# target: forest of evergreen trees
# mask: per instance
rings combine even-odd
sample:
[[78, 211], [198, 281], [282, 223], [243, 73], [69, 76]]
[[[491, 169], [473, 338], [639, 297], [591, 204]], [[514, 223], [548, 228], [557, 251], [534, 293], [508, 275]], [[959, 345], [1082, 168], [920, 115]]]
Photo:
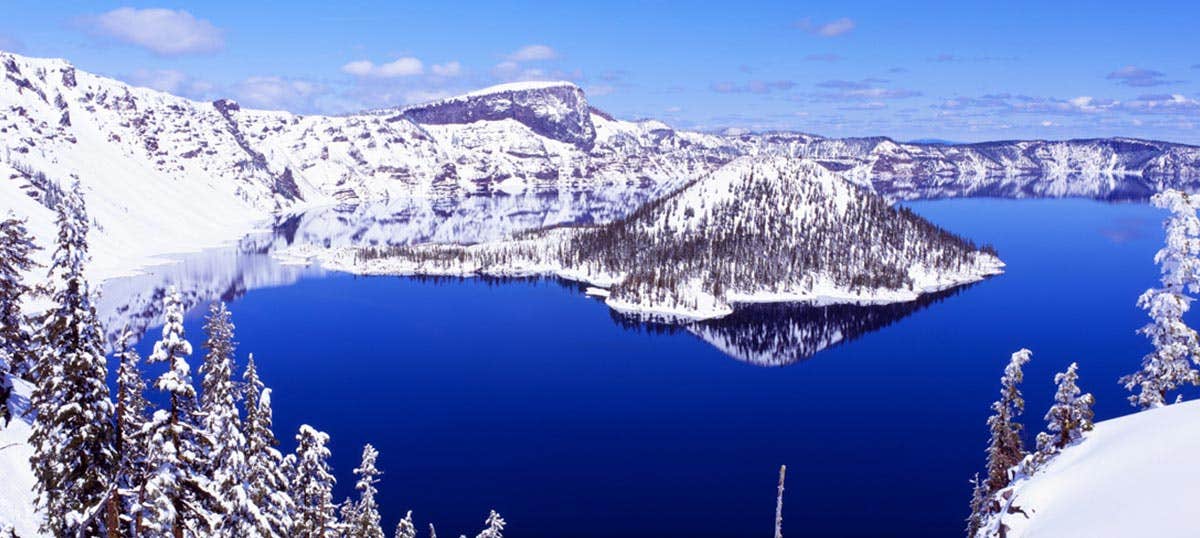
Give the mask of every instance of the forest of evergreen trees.
[[[95, 313], [96, 294], [83, 275], [88, 259], [88, 222], [78, 189], [65, 195], [57, 207], [58, 236], [44, 285], [32, 286], [24, 277], [36, 267], [31, 257], [36, 248], [22, 220], [11, 216], [0, 222], [0, 423], [31, 420], [32, 467], [41, 534], [58, 537], [229, 537], [384, 538], [376, 495], [380, 474], [376, 464], [379, 454], [370, 444], [364, 447], [361, 465], [354, 470], [358, 498], [335, 503], [328, 435], [305, 424], [298, 429], [294, 453], [281, 454], [272, 426], [271, 392], [259, 377], [251, 354], [238, 377], [232, 316], [223, 303], [212, 303], [204, 324], [205, 337], [197, 387], [189, 363], [194, 351], [184, 332], [184, 311], [179, 294], [172, 288], [166, 294], [163, 332], [146, 362], [163, 364], [166, 370], [151, 383], [166, 405], [156, 409], [146, 395], [147, 383], [128, 331], [115, 343], [116, 389], [110, 392], [104, 332]], [[23, 379], [32, 386], [28, 417], [13, 416], [14, 379]], [[502, 538], [505, 521], [492, 511], [477, 538]], [[410, 511], [393, 532], [397, 538], [413, 538], [418, 534]], [[49, 303], [49, 309], [32, 315], [22, 310], [35, 296]], [[0, 536], [16, 536], [12, 528], [0, 521]]]
[[364, 247], [355, 254], [360, 262], [387, 258], [403, 260], [432, 273], [454, 273], [464, 267], [499, 276], [523, 268], [553, 268], [602, 280], [619, 276], [619, 282], [610, 289], [611, 296], [635, 304], [667, 304], [694, 307], [689, 287], [698, 282], [708, 294], [721, 299], [729, 292], [770, 294], [810, 290], [823, 283], [855, 291], [913, 289], [910, 269], [917, 264], [934, 273], [969, 274], [979, 261], [978, 253], [996, 254], [990, 247], [980, 247], [929, 222], [904, 207], [894, 207], [879, 196], [830, 175], [814, 163], [769, 161], [742, 169], [734, 180], [724, 184], [711, 177], [697, 180], [672, 194], [646, 204], [625, 218], [600, 226], [556, 227], [517, 234], [511, 241], [476, 245], [432, 245]]

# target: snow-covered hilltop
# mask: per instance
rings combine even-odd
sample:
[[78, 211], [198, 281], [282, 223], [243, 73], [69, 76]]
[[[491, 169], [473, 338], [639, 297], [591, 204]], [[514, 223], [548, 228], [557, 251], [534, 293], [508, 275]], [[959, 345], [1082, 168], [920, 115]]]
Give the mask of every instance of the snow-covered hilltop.
[[1002, 520], [1010, 537], [1088, 538], [1106, 536], [1195, 536], [1194, 504], [1200, 493], [1200, 467], [1194, 463], [1195, 454], [1200, 453], [1200, 401], [1189, 401], [1096, 423], [1093, 431], [1086, 433], [1082, 442], [1065, 449], [1035, 474], [1017, 481], [1013, 486], [1013, 504], [1025, 513], [1004, 514]]
[[896, 208], [811, 161], [774, 157], [747, 157], [738, 160], [668, 196], [644, 206], [630, 216], [605, 225], [555, 228], [515, 235], [511, 240], [471, 245], [427, 245], [332, 250], [320, 256], [324, 266], [369, 274], [427, 274], [519, 276], [553, 275], [603, 288], [607, 303], [617, 311], [678, 319], [716, 318], [730, 314], [735, 303], [815, 301], [829, 303], [883, 303], [911, 301], [920, 295], [975, 281], [999, 272], [1003, 264], [991, 253], [934, 226], [909, 211]]

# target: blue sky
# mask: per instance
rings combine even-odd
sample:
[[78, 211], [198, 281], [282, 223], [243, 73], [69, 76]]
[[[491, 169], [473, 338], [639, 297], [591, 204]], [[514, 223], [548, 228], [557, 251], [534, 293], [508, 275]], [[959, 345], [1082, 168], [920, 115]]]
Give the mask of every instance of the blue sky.
[[1016, 138], [1060, 138], [1123, 135], [1200, 143], [1200, 7], [1188, 2], [1127, 3], [1071, 2], [751, 2], [729, 3], [653, 2], [279, 2], [195, 2], [191, 4], [4, 1], [0, 21], [0, 48], [34, 56], [64, 57], [83, 69], [198, 99], [233, 97], [250, 106], [333, 113], [404, 104], [518, 79], [569, 79], [584, 88], [593, 104], [622, 118], [658, 118], [683, 129], [792, 129], [834, 136], [885, 135], [900, 139], [939, 138], [961, 141]]

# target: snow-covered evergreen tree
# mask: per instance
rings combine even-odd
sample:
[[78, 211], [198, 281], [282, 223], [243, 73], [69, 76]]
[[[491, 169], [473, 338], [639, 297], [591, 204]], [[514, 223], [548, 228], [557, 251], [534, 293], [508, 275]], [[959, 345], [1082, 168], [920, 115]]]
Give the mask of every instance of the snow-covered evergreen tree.
[[399, 521], [395, 530], [394, 538], [416, 538], [416, 530], [412, 518], [412, 512], [408, 511], [405, 517]]
[[205, 473], [208, 452], [213, 443], [196, 417], [196, 395], [187, 358], [193, 351], [184, 336], [184, 311], [178, 291], [172, 286], [167, 291], [164, 301], [165, 321], [160, 338], [147, 362], [167, 364], [168, 368], [156, 381], [155, 386], [169, 396], [169, 409], [156, 411], [147, 427], [148, 441], [148, 471], [143, 519], [143, 536], [208, 536], [218, 522], [220, 504]]
[[503, 530], [506, 524], [502, 517], [494, 510], [492, 510], [485, 522], [486, 528], [478, 534], [476, 538], [503, 538]]
[[971, 511], [967, 521], [967, 531], [966, 536], [969, 538], [974, 538], [983, 525], [987, 514], [989, 510], [988, 505], [991, 497], [986, 482], [980, 479], [977, 473], [971, 480], [972, 488], [972, 496], [970, 504]]
[[140, 506], [143, 501], [146, 470], [144, 464], [147, 458], [147, 441], [145, 437], [146, 414], [149, 404], [145, 397], [146, 384], [139, 368], [140, 357], [130, 346], [134, 339], [133, 334], [125, 330], [119, 339], [119, 349], [116, 356], [120, 362], [117, 373], [116, 424], [115, 448], [118, 455], [116, 478], [120, 501], [121, 526], [128, 530], [122, 534], [136, 537], [140, 519]]
[[292, 492], [291, 496], [296, 504], [293, 527], [290, 535], [302, 538], [333, 538], [337, 536], [337, 509], [332, 500], [332, 489], [335, 482], [328, 463], [330, 452], [326, 445], [329, 439], [328, 435], [302, 424], [296, 437], [298, 443], [294, 457]]
[[48, 280], [52, 290], [52, 306], [42, 317], [38, 343], [40, 347], [32, 374], [35, 389], [31, 397], [31, 406], [36, 414], [30, 440], [34, 450], [31, 462], [36, 478], [37, 506], [44, 516], [42, 530], [53, 535], [95, 535], [104, 533], [106, 509], [115, 489], [114, 474], [117, 458], [114, 448], [113, 407], [106, 382], [107, 371], [102, 330], [93, 305], [94, 300], [84, 273], [89, 258], [87, 241], [88, 225], [79, 188], [77, 184], [57, 208], [58, 237]]
[[1192, 362], [1200, 362], [1200, 336], [1182, 320], [1194, 299], [1186, 294], [1200, 292], [1200, 220], [1197, 216], [1197, 210], [1200, 206], [1200, 197], [1173, 190], [1168, 190], [1153, 196], [1152, 201], [1156, 206], [1167, 209], [1171, 212], [1164, 225], [1166, 232], [1165, 246], [1156, 253], [1155, 260], [1160, 266], [1162, 287], [1149, 289], [1138, 298], [1138, 306], [1148, 311], [1152, 321], [1138, 331], [1151, 340], [1155, 350], [1143, 358], [1140, 370], [1123, 378], [1122, 383], [1135, 394], [1130, 396], [1131, 404], [1143, 408], [1159, 407], [1167, 403], [1167, 393], [1187, 385], [1200, 384], [1200, 372], [1193, 368]]
[[1093, 411], [1094, 397], [1089, 393], [1083, 395], [1077, 385], [1077, 363], [1072, 363], [1066, 371], [1055, 375], [1057, 389], [1054, 403], [1044, 417], [1047, 422], [1047, 431], [1038, 435], [1038, 452], [1043, 458], [1058, 451], [1081, 438], [1083, 432], [1090, 431], [1093, 427]]
[[379, 508], [375, 498], [378, 492], [376, 486], [380, 473], [375, 465], [379, 452], [368, 443], [364, 448], [362, 456], [361, 465], [352, 472], [359, 477], [355, 487], [359, 491], [360, 497], [355, 505], [350, 520], [342, 520], [347, 528], [348, 537], [356, 538], [384, 538], [384, 533], [381, 526]]
[[246, 418], [243, 424], [246, 441], [246, 459], [247, 469], [246, 482], [251, 502], [256, 506], [262, 518], [259, 524], [258, 534], [265, 536], [287, 536], [292, 526], [291, 514], [294, 508], [282, 454], [275, 448], [278, 443], [272, 429], [271, 390], [266, 388], [258, 376], [253, 354], [250, 354], [243, 375], [245, 395], [244, 400]]
[[1031, 352], [1025, 348], [1013, 353], [1001, 381], [1001, 396], [992, 406], [993, 414], [988, 420], [990, 435], [989, 446], [987, 450], [988, 461], [987, 470], [987, 484], [990, 493], [994, 493], [1007, 486], [1010, 480], [1009, 470], [1020, 463], [1025, 456], [1025, 452], [1021, 435], [1022, 425], [1015, 420], [1024, 411], [1024, 400], [1018, 386], [1023, 380], [1022, 366], [1030, 360]]
[[32, 289], [24, 280], [24, 274], [35, 267], [30, 255], [36, 248], [25, 227], [25, 221], [10, 215], [0, 222], [0, 418], [5, 426], [12, 416], [8, 401], [12, 391], [11, 376], [26, 376], [34, 361], [33, 339], [28, 328], [28, 321], [22, 310], [22, 302]]
[[209, 314], [204, 327], [207, 335], [204, 346], [207, 351], [200, 369], [202, 375], [200, 409], [203, 427], [214, 443], [208, 464], [215, 491], [224, 506], [224, 514], [214, 535], [233, 538], [254, 535], [267, 524], [257, 505], [253, 503], [247, 487], [248, 470], [245, 452], [246, 442], [236, 400], [236, 390], [233, 380], [233, 364], [235, 348], [234, 329], [230, 313], [223, 302], [214, 302], [210, 307]]

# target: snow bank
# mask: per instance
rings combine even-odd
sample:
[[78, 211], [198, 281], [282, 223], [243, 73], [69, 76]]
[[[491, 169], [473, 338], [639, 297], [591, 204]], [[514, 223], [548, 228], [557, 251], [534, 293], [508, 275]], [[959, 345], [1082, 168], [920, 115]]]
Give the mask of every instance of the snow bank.
[[1065, 450], [1034, 475], [1015, 483], [1015, 504], [1029, 514], [1028, 518], [1018, 514], [1006, 516], [1002, 521], [1010, 527], [1009, 537], [1044, 538], [1082, 538], [1160, 536], [1180, 537], [1200, 535], [1194, 514], [1200, 495], [1200, 466], [1196, 459], [1200, 453], [1200, 400], [1137, 413], [1098, 423], [1082, 442]]
[[0, 526], [11, 525], [17, 536], [28, 537], [45, 536], [37, 531], [41, 519], [36, 516], [34, 508], [34, 492], [35, 478], [28, 460], [34, 452], [28, 442], [31, 431], [31, 417], [26, 417], [32, 386], [21, 380], [13, 380], [14, 394], [10, 402], [14, 403], [13, 418], [8, 425], [0, 429]]

